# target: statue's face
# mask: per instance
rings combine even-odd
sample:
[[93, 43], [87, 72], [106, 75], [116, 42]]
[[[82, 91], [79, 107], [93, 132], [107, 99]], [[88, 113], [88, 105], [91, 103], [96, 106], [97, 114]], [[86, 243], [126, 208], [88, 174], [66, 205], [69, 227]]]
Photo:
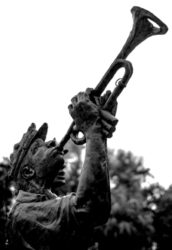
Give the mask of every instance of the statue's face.
[[54, 140], [47, 142], [41, 139], [37, 139], [32, 145], [28, 151], [25, 162], [30, 166], [32, 166], [35, 172], [36, 178], [40, 179], [44, 179], [48, 186], [50, 186], [55, 178], [55, 177], [59, 176], [61, 182], [64, 182], [64, 159], [62, 154], [58, 149]]

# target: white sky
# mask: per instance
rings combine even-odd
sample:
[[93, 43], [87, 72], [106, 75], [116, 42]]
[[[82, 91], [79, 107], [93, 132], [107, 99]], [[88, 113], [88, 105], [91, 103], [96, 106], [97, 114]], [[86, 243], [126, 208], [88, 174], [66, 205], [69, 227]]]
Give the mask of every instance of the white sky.
[[0, 104], [1, 123], [0, 128], [0, 157], [7, 156], [11, 153], [14, 143], [18, 142], [31, 122], [35, 122], [38, 128], [45, 120], [49, 125], [48, 138], [56, 137], [58, 141], [62, 138], [71, 122], [67, 107], [72, 97], [80, 91], [84, 90], [88, 87], [95, 87], [121, 49], [131, 31], [133, 22], [130, 10], [135, 5], [145, 8], [152, 12], [168, 25], [170, 31], [165, 35], [152, 37], [142, 43], [126, 58], [132, 62], [134, 69], [134, 73], [127, 87], [118, 100], [118, 108], [117, 117], [119, 121], [116, 133], [108, 142], [110, 148], [130, 150], [137, 156], [143, 156], [145, 167], [151, 168], [151, 173], [155, 176], [155, 180], [166, 187], [172, 183], [172, 159], [171, 155], [172, 145], [172, 135], [171, 131], [172, 125], [171, 111], [172, 103], [171, 92], [172, 88], [170, 63], [172, 55], [171, 48], [172, 40], [171, 27], [172, 23], [171, 0], [140, 0], [136, 1], [128, 0], [89, 0], [85, 1], [77, 0], [50, 1], [38, 0], [12, 0], [0, 1], [0, 91], [1, 95]]

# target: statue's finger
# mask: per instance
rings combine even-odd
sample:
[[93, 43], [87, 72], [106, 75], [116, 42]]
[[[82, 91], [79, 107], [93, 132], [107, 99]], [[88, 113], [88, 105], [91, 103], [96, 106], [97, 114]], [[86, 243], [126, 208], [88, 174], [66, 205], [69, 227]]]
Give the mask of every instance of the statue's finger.
[[112, 124], [112, 125], [116, 125], [118, 121], [115, 117], [116, 116], [112, 115], [109, 111], [104, 110], [100, 110], [100, 115], [102, 118], [102, 119], [106, 120]]
[[70, 113], [72, 112], [73, 108], [73, 104], [69, 104], [71, 105], [68, 105], [68, 109]]
[[103, 135], [107, 138], [109, 138], [109, 133], [106, 129], [102, 129], [102, 131]]
[[106, 102], [111, 94], [111, 91], [109, 90], [107, 90], [103, 97], [104, 99], [104, 104]]
[[73, 104], [77, 102], [78, 98], [76, 94], [71, 100], [71, 101]]
[[111, 93], [111, 91], [110, 90], [106, 91], [106, 93], [104, 95], [100, 96], [100, 103], [101, 107], [103, 107], [109, 97]]
[[102, 129], [102, 131], [103, 135], [107, 138], [111, 138], [113, 133], [111, 130], [110, 132], [105, 129]]
[[97, 97], [95, 95], [92, 101], [98, 106], [100, 106], [100, 97]]
[[91, 95], [93, 93], [94, 89], [92, 88], [87, 88], [85, 92], [86, 94]]
[[109, 131], [111, 130], [112, 127], [113, 126], [104, 120], [101, 120], [101, 121], [103, 128]]

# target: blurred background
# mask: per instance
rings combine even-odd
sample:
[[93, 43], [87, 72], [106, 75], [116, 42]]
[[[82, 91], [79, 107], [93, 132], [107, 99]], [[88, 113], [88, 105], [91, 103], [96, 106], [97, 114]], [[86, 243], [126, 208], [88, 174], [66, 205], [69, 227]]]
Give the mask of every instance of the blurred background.
[[[95, 87], [123, 46], [132, 28], [133, 22], [130, 10], [133, 6], [137, 5], [151, 11], [170, 27], [168, 33], [162, 36], [156, 36], [149, 38], [137, 47], [127, 58], [133, 63], [134, 73], [127, 87], [118, 99], [118, 106], [117, 117], [119, 121], [116, 132], [108, 142], [108, 147], [116, 150], [120, 149], [133, 152], [136, 156], [143, 157], [145, 166], [150, 169], [156, 180], [166, 187], [172, 183], [171, 172], [172, 163], [171, 152], [172, 136], [171, 132], [172, 122], [170, 110], [172, 106], [171, 89], [171, 70], [170, 66], [172, 37], [171, 32], [171, 6], [169, 0], [159, 1], [151, 0], [127, 1], [123, 0], [119, 1], [107, 0], [81, 1], [77, 0], [51, 1], [38, 0], [34, 1], [9, 1], [0, 1], [0, 80], [1, 84], [0, 113], [1, 117], [0, 136], [0, 158], [8, 157], [12, 150], [14, 143], [18, 142], [31, 123], [35, 122], [38, 128], [44, 121], [49, 124], [48, 138], [56, 137], [57, 141], [61, 140], [72, 120], [68, 112], [68, 106], [72, 97], [80, 91], [84, 91], [88, 87]], [[113, 79], [110, 89], [113, 89], [114, 83]]]
[[[38, 128], [44, 121], [49, 124], [48, 140], [55, 137], [59, 142], [66, 132], [72, 120], [68, 112], [68, 106], [72, 97], [80, 91], [84, 91], [88, 87], [95, 87], [123, 46], [132, 28], [133, 22], [130, 10], [134, 6], [139, 6], [149, 10], [166, 23], [169, 28], [168, 33], [162, 36], [153, 36], [141, 44], [126, 58], [133, 63], [134, 73], [126, 88], [119, 98], [117, 116], [119, 122], [114, 137], [108, 140], [108, 150], [112, 204], [110, 217], [106, 225], [95, 230], [90, 238], [89, 250], [131, 249], [136, 250], [171, 250], [172, 214], [172, 185], [171, 171], [172, 163], [171, 152], [172, 136], [171, 132], [172, 122], [170, 110], [172, 106], [171, 89], [171, 46], [172, 42], [171, 27], [172, 22], [170, 1], [141, 0], [137, 1], [88, 0], [84, 1], [75, 0], [53, 1], [37, 0], [23, 1], [19, 0], [13, 1], [0, 1], [0, 80], [1, 84], [0, 113], [1, 117], [0, 138], [0, 249], [8, 249], [8, 241], [6, 224], [9, 210], [14, 201], [16, 193], [13, 182], [8, 179], [9, 162], [8, 158], [15, 143], [19, 141], [31, 122], [35, 122]], [[66, 157], [66, 185], [60, 188], [57, 179], [53, 184], [53, 191], [58, 195], [75, 192], [84, 157], [84, 147], [79, 147], [70, 142], [66, 147], [70, 150]], [[110, 85], [110, 90], [114, 88], [115, 78]]]

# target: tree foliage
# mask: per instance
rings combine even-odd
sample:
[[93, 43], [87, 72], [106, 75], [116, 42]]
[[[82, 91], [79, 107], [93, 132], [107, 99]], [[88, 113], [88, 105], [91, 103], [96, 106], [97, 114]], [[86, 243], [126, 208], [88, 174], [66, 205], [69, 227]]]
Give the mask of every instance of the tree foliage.
[[[151, 249], [155, 230], [153, 225], [154, 213], [152, 207], [146, 199], [152, 197], [152, 203], [154, 202], [153, 195], [154, 190], [153, 189], [145, 191], [142, 186], [148, 175], [150, 175], [149, 169], [144, 167], [142, 158], [136, 157], [130, 152], [126, 152], [121, 150], [116, 153], [112, 150], [108, 150], [109, 167], [111, 188], [111, 201], [112, 199], [111, 214], [109, 220], [105, 225], [96, 229], [93, 236], [95, 244], [91, 249], [97, 249], [102, 250], [107, 249], [109, 250], [114, 248], [122, 250], [127, 248], [135, 250], [146, 249], [146, 250]], [[69, 152], [66, 159], [68, 163], [67, 166], [67, 179], [66, 192], [75, 192], [76, 190], [81, 169], [82, 163], [82, 150], [71, 142], [68, 146]], [[74, 161], [70, 161], [72, 157]]]
[[[142, 157], [135, 157], [132, 153], [121, 150], [115, 153], [114, 150], [108, 150], [109, 167], [111, 190], [111, 198], [112, 204], [110, 217], [107, 223], [103, 226], [95, 229], [92, 241], [94, 242], [93, 246], [88, 249], [91, 250], [106, 250], [117, 249], [148, 250], [157, 245], [159, 250], [164, 249], [159, 247], [160, 243], [158, 239], [162, 238], [165, 242], [167, 238], [165, 234], [164, 237], [161, 230], [163, 228], [161, 224], [165, 227], [172, 225], [171, 221], [166, 222], [170, 216], [162, 218], [166, 213], [170, 214], [169, 211], [171, 205], [172, 193], [172, 188], [166, 193], [164, 188], [157, 183], [144, 187], [143, 185], [147, 177], [151, 175], [149, 169], [144, 167]], [[57, 190], [64, 194], [70, 192], [75, 192], [78, 184], [78, 180], [82, 166], [82, 160], [83, 148], [77, 146], [71, 142], [67, 146], [69, 152], [66, 156], [67, 167], [66, 168], [66, 185]], [[166, 206], [164, 206], [164, 198], [166, 201]], [[168, 233], [172, 233], [169, 229]], [[170, 239], [170, 234], [168, 234]]]
[[4, 158], [3, 162], [0, 163], [0, 249], [2, 250], [6, 249], [7, 240], [6, 233], [6, 226], [8, 213], [11, 205], [13, 194], [11, 188], [11, 182], [8, 177], [8, 172], [10, 167], [9, 162], [7, 158]]
[[[108, 222], [104, 225], [95, 229], [92, 239], [90, 239], [94, 244], [88, 250], [106, 250], [117, 249], [148, 250], [156, 249], [159, 250], [168, 250], [172, 249], [172, 242], [171, 238], [172, 232], [172, 185], [166, 190], [157, 183], [147, 186], [143, 185], [150, 173], [149, 169], [144, 167], [142, 157], [136, 157], [130, 152], [126, 152], [122, 150], [115, 152], [110, 149], [108, 151], [109, 167], [111, 190], [111, 213]], [[83, 147], [78, 147], [70, 141], [67, 146], [68, 152], [65, 157], [66, 165], [66, 185], [59, 187], [56, 181], [53, 184], [53, 190], [56, 194], [61, 195], [76, 191], [80, 174], [82, 169], [82, 160], [84, 152]], [[11, 190], [12, 183], [8, 180], [9, 161], [5, 159], [0, 165], [0, 249], [6, 249], [6, 224], [9, 208], [11, 204], [14, 193]]]
[[172, 248], [172, 204], [172, 186], [170, 186], [164, 193], [162, 197], [158, 200], [157, 205], [157, 209], [155, 214], [154, 225], [156, 229], [155, 238], [155, 240], [157, 244], [157, 250], [171, 250]]
[[143, 162], [142, 158], [138, 158], [133, 156], [132, 152], [125, 152], [121, 150], [116, 153], [115, 155], [113, 151], [109, 151], [110, 181], [111, 179], [111, 198], [112, 202], [110, 218], [97, 235], [99, 243], [99, 250], [109, 249], [108, 250], [116, 248], [121, 250], [126, 249], [138, 250], [143, 249], [151, 249], [152, 245], [152, 238], [154, 234], [153, 219], [153, 214], [152, 210], [146, 207], [146, 198], [143, 194], [142, 189], [142, 185], [146, 178], [149, 174], [149, 170], [143, 166]]

